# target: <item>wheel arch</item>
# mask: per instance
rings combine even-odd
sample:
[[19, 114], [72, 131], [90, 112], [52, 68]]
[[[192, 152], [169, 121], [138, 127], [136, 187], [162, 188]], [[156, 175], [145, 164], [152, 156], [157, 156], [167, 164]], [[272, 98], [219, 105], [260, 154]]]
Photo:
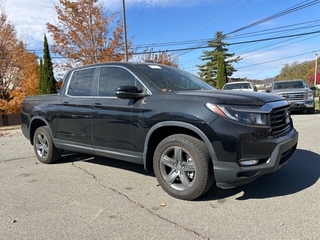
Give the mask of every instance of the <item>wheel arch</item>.
[[212, 145], [210, 141], [203, 131], [202, 131], [197, 127], [191, 124], [185, 122], [173, 121], [162, 122], [158, 123], [151, 128], [147, 134], [146, 137], [144, 146], [143, 159], [144, 168], [148, 171], [153, 171], [153, 154], [158, 144], [166, 137], [173, 134], [179, 134], [177, 133], [183, 134], [190, 135], [199, 139], [203, 141], [207, 147], [209, 151], [211, 159], [217, 159], [216, 154]]
[[30, 123], [30, 141], [33, 146], [33, 142], [34, 134], [37, 128], [41, 127], [42, 126], [48, 126], [49, 128], [49, 132], [52, 137], [52, 135], [51, 130], [48, 123], [44, 118], [39, 116], [34, 116], [36, 117], [33, 117]]

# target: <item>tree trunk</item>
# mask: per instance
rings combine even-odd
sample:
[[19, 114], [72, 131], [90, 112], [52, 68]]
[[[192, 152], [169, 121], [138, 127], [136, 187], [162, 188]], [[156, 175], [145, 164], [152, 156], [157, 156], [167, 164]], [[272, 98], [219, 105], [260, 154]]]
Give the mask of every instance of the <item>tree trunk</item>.
[[2, 120], [3, 126], [9, 126], [9, 122], [8, 115], [6, 114], [2, 114]]

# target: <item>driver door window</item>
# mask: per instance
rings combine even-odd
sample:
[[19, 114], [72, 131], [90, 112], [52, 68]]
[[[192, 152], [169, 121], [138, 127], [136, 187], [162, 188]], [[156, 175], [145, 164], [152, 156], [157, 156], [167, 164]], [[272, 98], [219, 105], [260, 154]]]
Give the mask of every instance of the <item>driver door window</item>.
[[115, 91], [118, 86], [127, 85], [134, 85], [138, 87], [138, 89], [142, 89], [142, 86], [139, 81], [136, 80], [135, 76], [134, 76], [129, 72], [125, 69], [118, 67], [102, 67], [100, 72], [99, 83], [99, 96], [115, 96]]

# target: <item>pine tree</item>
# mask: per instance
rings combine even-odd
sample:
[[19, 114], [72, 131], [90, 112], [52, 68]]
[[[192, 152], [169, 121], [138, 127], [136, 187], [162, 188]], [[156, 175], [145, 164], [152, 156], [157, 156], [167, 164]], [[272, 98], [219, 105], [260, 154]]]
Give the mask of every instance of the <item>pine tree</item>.
[[44, 50], [43, 61], [41, 58], [40, 63], [40, 76], [38, 89], [38, 93], [41, 94], [47, 94], [56, 93], [56, 89], [55, 85], [56, 81], [54, 77], [53, 68], [50, 54], [47, 39], [45, 35], [44, 36]]
[[223, 41], [226, 37], [226, 36], [222, 31], [217, 31], [214, 39], [208, 42], [208, 48], [215, 48], [211, 51], [204, 51], [200, 59], [203, 61], [206, 61], [206, 63], [198, 66], [199, 68], [199, 76], [205, 80], [208, 83], [216, 87], [216, 80], [218, 72], [218, 63], [219, 55], [223, 53], [224, 59], [223, 64], [225, 66], [220, 68], [226, 73], [226, 78], [231, 75], [236, 71], [232, 64], [237, 62], [241, 60], [240, 56], [233, 58], [235, 54], [228, 53], [227, 43]]
[[223, 53], [220, 53], [218, 57], [218, 66], [217, 70], [216, 87], [218, 89], [222, 89], [223, 85], [228, 82], [227, 75], [226, 71], [225, 58]]
[[39, 70], [39, 74], [38, 89], [38, 93], [41, 94], [44, 92], [44, 82], [45, 81], [41, 80], [45, 78], [43, 74], [43, 61], [41, 57], [40, 61]]

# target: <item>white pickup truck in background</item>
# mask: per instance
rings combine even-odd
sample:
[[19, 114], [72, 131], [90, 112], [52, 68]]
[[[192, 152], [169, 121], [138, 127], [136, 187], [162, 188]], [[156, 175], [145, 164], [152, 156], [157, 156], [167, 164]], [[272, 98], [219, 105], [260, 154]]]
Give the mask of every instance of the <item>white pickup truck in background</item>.
[[252, 83], [245, 81], [247, 82], [233, 82], [227, 83], [223, 86], [222, 90], [232, 90], [249, 91], [257, 91], [257, 88], [253, 85], [252, 84]]

